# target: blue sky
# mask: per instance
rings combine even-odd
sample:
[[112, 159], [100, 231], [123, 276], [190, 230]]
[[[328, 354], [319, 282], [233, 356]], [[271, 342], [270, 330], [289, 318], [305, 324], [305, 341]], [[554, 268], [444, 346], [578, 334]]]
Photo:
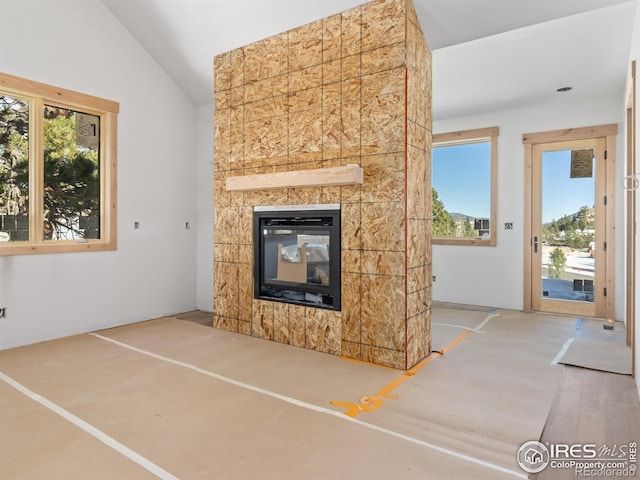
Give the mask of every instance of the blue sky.
[[[434, 148], [432, 155], [432, 185], [436, 189], [448, 212], [465, 214], [475, 218], [488, 218], [490, 213], [490, 142]], [[542, 200], [543, 224], [576, 212], [583, 206], [592, 207], [594, 202], [594, 178], [570, 178], [570, 166], [571, 150], [546, 152], [543, 156], [543, 185]]]
[[570, 178], [571, 150], [545, 152], [543, 156], [542, 181], [542, 222], [547, 223], [560, 218], [565, 215], [576, 213], [584, 206], [593, 207], [594, 203], [594, 177], [586, 178]]
[[432, 154], [432, 186], [437, 190], [439, 198], [444, 204], [446, 210], [450, 213], [461, 213], [476, 218], [489, 218], [490, 214], [490, 142], [465, 144], [438, 148], [434, 148]]

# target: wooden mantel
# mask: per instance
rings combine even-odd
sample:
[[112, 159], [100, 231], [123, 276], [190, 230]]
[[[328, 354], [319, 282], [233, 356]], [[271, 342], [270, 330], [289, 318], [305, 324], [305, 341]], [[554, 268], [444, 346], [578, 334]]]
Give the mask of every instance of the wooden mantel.
[[246, 191], [301, 187], [316, 187], [363, 184], [363, 168], [352, 163], [345, 166], [272, 173], [230, 177], [226, 179], [226, 191]]

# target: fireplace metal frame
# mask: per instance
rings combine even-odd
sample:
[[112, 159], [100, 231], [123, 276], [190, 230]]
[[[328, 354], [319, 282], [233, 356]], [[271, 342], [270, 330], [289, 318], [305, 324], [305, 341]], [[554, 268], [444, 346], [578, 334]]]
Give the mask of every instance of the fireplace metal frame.
[[[254, 263], [253, 273], [254, 279], [254, 298], [259, 299], [341, 311], [341, 216], [340, 205], [331, 204], [329, 205], [285, 207], [255, 207], [253, 217]], [[299, 228], [312, 231], [317, 230], [329, 230], [329, 247], [328, 252], [330, 261], [329, 276], [329, 285], [309, 283], [297, 283], [264, 278], [264, 262], [263, 262], [265, 242], [263, 240], [264, 230], [267, 226], [271, 227], [276, 226]], [[278, 291], [306, 292], [331, 297], [332, 303], [318, 303], [287, 298], [281, 298], [265, 294], [263, 290], [268, 288]], [[326, 225], [330, 219], [332, 225]]]

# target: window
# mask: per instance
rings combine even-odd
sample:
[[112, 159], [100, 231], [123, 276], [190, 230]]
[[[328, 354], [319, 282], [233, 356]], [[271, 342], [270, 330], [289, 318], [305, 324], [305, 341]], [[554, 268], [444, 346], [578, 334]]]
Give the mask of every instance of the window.
[[496, 246], [496, 175], [498, 126], [489, 128], [439, 134], [433, 134], [432, 159], [432, 226], [433, 244]]
[[0, 73], [0, 255], [109, 250], [116, 249], [116, 148], [118, 103]]

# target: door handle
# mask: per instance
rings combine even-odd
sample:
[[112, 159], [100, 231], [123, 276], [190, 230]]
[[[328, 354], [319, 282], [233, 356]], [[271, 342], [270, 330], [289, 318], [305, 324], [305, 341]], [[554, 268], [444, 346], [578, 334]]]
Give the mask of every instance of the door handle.
[[534, 253], [538, 253], [538, 237], [536, 236], [535, 235], [533, 243], [534, 247]]

